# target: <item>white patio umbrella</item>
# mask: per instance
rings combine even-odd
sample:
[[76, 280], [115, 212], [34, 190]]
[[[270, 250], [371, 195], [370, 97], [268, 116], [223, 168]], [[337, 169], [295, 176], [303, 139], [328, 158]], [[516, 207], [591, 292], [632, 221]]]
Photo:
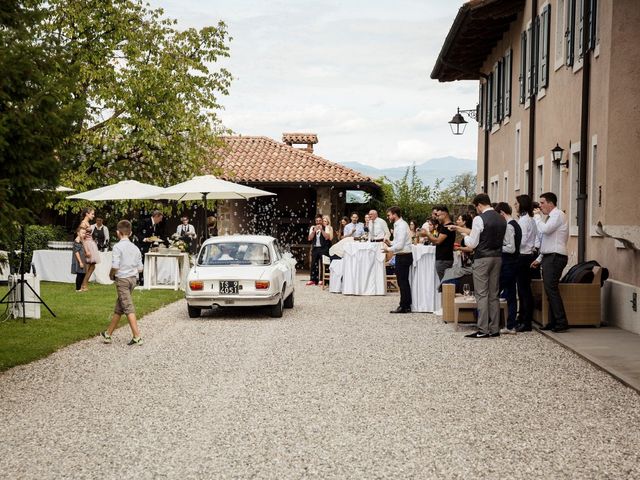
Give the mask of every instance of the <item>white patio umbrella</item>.
[[214, 200], [247, 199], [262, 196], [270, 196], [276, 194], [270, 192], [223, 180], [211, 175], [204, 175], [200, 176], [196, 176], [190, 180], [165, 188], [161, 193], [151, 194], [145, 199], [188, 201], [198, 200], [202, 199], [205, 209], [204, 232], [206, 232], [206, 216], [207, 200]]
[[67, 199], [71, 199], [95, 201], [120, 200], [133, 200], [146, 198], [151, 195], [157, 194], [165, 190], [161, 187], [143, 183], [133, 180], [125, 180], [120, 182], [66, 197]]

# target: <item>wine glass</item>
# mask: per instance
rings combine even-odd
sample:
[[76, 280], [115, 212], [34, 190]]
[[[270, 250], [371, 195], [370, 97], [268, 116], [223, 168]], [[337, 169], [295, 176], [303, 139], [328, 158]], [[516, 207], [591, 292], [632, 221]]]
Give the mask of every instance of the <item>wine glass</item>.
[[470, 295], [470, 285], [468, 284], [464, 284], [463, 287], [463, 294], [465, 298], [468, 298]]

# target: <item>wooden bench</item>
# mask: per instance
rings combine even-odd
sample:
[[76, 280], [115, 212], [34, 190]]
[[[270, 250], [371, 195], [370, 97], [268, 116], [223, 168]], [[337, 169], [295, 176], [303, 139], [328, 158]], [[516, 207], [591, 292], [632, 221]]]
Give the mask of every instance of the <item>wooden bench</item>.
[[[593, 282], [589, 284], [567, 283], [559, 283], [559, 289], [562, 299], [569, 326], [591, 326], [600, 327], [601, 323], [601, 270], [598, 266], [593, 268], [594, 276]], [[542, 280], [532, 280], [532, 288], [534, 299], [534, 320], [542, 326], [546, 326], [549, 322], [549, 307], [548, 300], [543, 285]]]

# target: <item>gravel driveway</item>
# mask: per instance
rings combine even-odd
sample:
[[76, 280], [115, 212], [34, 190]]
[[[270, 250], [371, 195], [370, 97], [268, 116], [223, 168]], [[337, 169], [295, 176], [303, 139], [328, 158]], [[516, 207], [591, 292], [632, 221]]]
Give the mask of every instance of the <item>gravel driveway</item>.
[[127, 347], [128, 327], [116, 332], [113, 345], [102, 345], [97, 338], [75, 344], [44, 360], [0, 374], [0, 477], [9, 479], [112, 478], [154, 479], [221, 478], [396, 478], [527, 478], [640, 478], [640, 396], [568, 351], [536, 333], [485, 340], [470, 340], [428, 314], [390, 315], [386, 312], [397, 305], [397, 297], [344, 297], [298, 283], [295, 309], [286, 311], [283, 319], [272, 319], [260, 311], [220, 311], [194, 321], [187, 318], [185, 302], [178, 302], [142, 319], [141, 327], [146, 343], [139, 347]]

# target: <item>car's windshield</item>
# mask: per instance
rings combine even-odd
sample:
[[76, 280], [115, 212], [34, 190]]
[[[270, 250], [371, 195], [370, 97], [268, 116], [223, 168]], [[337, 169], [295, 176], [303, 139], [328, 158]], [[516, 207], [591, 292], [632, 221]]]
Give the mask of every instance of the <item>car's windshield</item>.
[[260, 243], [242, 242], [226, 242], [210, 244], [202, 248], [198, 258], [198, 265], [269, 265], [271, 262], [268, 246]]

